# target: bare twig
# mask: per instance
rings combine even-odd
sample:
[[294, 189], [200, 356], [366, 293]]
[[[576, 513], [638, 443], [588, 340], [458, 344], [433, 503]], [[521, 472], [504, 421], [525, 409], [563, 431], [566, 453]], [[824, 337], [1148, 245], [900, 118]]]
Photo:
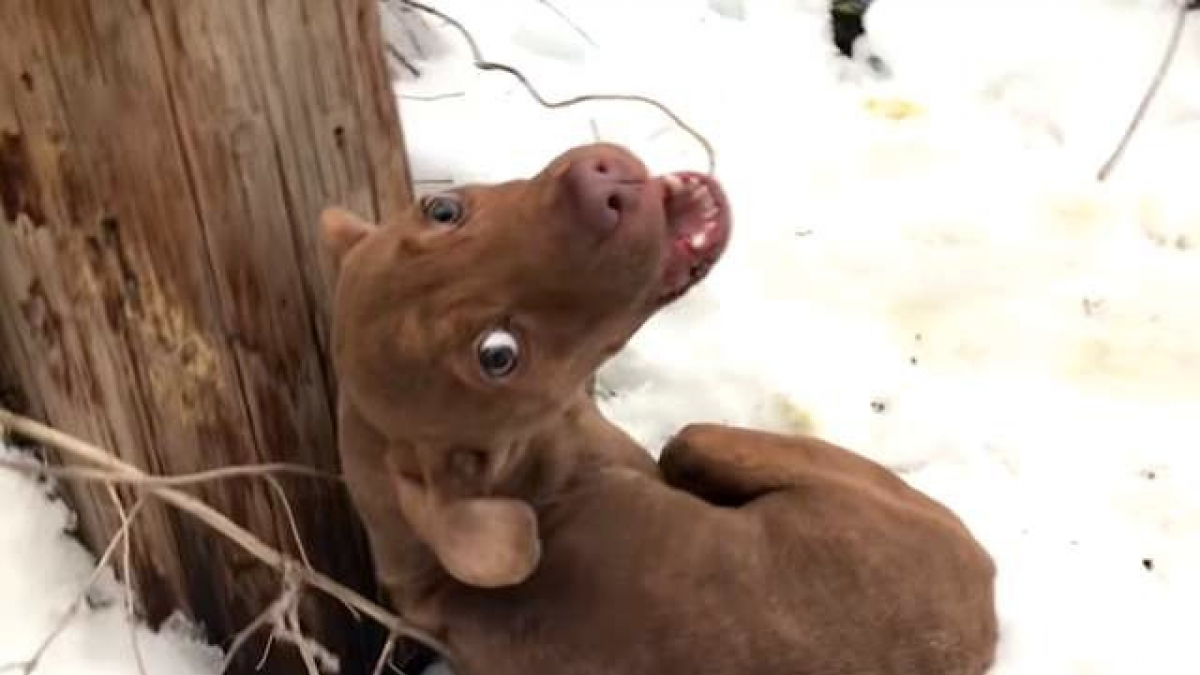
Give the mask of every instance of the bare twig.
[[261, 671], [269, 657], [274, 643], [274, 633], [269, 635], [261, 655], [255, 666], [256, 671]]
[[387, 53], [408, 71], [414, 78], [421, 78], [421, 71], [397, 48], [390, 44], [386, 46]]
[[[52, 645], [66, 629], [79, 610], [85, 603], [89, 592], [117, 552], [118, 548], [127, 537], [132, 524], [140, 513], [144, 503], [144, 498], [139, 497], [123, 519], [122, 523], [99, 558], [95, 567], [75, 598], [48, 635], [41, 642], [31, 658], [23, 662], [0, 665], [0, 673], [19, 669], [23, 675], [30, 675], [36, 670], [45, 654]], [[3, 418], [0, 416], [0, 427], [4, 426]]]
[[[410, 42], [413, 46], [419, 58], [424, 59], [427, 55], [423, 46], [416, 33], [407, 22], [402, 20], [401, 26]], [[414, 12], [408, 10], [404, 13], [413, 15], [423, 22], [423, 17]]]
[[539, 0], [539, 2], [554, 13], [565, 23], [569, 26], [583, 39], [593, 47], [599, 47], [588, 33], [553, 3], [549, 0]]
[[135, 580], [133, 575], [131, 547], [132, 534], [129, 525], [129, 517], [115, 487], [110, 483], [107, 487], [107, 492], [119, 516], [125, 534], [122, 538], [123, 555], [122, 562], [126, 622], [135, 663], [141, 675], [148, 675], [137, 634], [136, 614], [133, 591]]
[[332, 652], [315, 640], [304, 635], [299, 619], [299, 595], [290, 606], [284, 616], [284, 628], [289, 642], [295, 645], [300, 653], [308, 675], [318, 675], [322, 672], [335, 673], [339, 671], [339, 659]]
[[1112, 154], [1099, 171], [1097, 177], [1099, 181], [1106, 181], [1122, 158], [1127, 147], [1143, 121], [1152, 103], [1168, 73], [1177, 53], [1185, 27], [1189, 11], [1195, 3], [1190, 3], [1180, 0], [1172, 29], [1166, 50], [1153, 78], [1124, 134]]
[[426, 53], [423, 46], [415, 33], [411, 28], [404, 15], [409, 14], [413, 14], [419, 20], [423, 20], [421, 16], [404, 7], [396, 7], [395, 3], [387, 1], [386, 6], [390, 13], [396, 20], [414, 48], [418, 57], [422, 59], [426, 58]]
[[159, 485], [188, 485], [244, 477], [261, 477], [276, 496], [285, 516], [299, 556], [306, 567], [312, 568], [304, 546], [293, 510], [284, 490], [274, 474], [290, 474], [336, 481], [342, 480], [339, 476], [318, 471], [300, 465], [278, 464], [247, 465], [174, 476], [156, 476], [136, 477], [109, 471], [74, 467], [70, 468], [54, 467], [33, 461], [0, 457], [0, 467], [12, 469], [32, 474], [67, 478], [75, 480], [102, 482], [110, 486], [124, 484], [136, 486]]
[[274, 492], [287, 520], [290, 532], [297, 548], [297, 553], [306, 568], [313, 569], [302, 540], [293, 510], [285, 492], [277, 479], [269, 474], [262, 477]]
[[[237, 655], [250, 638], [282, 612], [281, 605], [289, 600], [286, 595], [286, 589], [278, 598], [238, 633], [230, 644], [218, 673], [227, 673]], [[269, 641], [259, 661], [259, 669], [269, 655], [272, 642]]]
[[463, 97], [466, 92], [451, 92], [443, 94], [427, 95], [401, 94], [400, 98], [404, 100], [409, 100], [427, 102], [433, 102]]
[[381, 675], [389, 662], [394, 651], [398, 638], [395, 634], [391, 634], [388, 639], [378, 658], [375, 666], [371, 675]]
[[0, 466], [29, 473], [69, 479], [79, 481], [98, 482], [139, 487], [178, 487], [238, 478], [260, 477], [270, 475], [290, 475], [314, 478], [335, 482], [343, 480], [340, 476], [299, 465], [279, 463], [240, 465], [186, 474], [179, 474], [171, 476], [134, 475], [117, 471], [91, 469], [80, 467], [65, 468], [46, 465], [39, 462], [9, 458], [0, 458]]
[[578, 96], [559, 101], [550, 101], [543, 97], [520, 70], [508, 65], [487, 60], [473, 35], [461, 22], [437, 9], [414, 0], [399, 0], [406, 5], [441, 19], [460, 33], [470, 48], [475, 68], [484, 71], [497, 71], [504, 72], [515, 78], [540, 105], [548, 109], [559, 109], [591, 101], [614, 101], [639, 102], [654, 107], [668, 117], [702, 146], [707, 158], [707, 172], [711, 175], [715, 170], [715, 151], [708, 139], [696, 130], [665, 105], [651, 97], [629, 94], [591, 94]]
[[[300, 583], [314, 588], [348, 605], [397, 634], [423, 644], [438, 652], [446, 653], [445, 645], [435, 636], [413, 625], [340, 583], [318, 571], [305, 568], [295, 559], [280, 553], [218, 511], [197, 498], [165, 485], [99, 447], [0, 407], [0, 425], [23, 437], [51, 446], [76, 458], [100, 466], [128, 479], [128, 484], [141, 486], [148, 493], [197, 519], [263, 563], [282, 573], [290, 573]], [[59, 475], [68, 479], [73, 477], [68, 471], [60, 471]]]
[[302, 592], [302, 582], [296, 573], [298, 568], [288, 567], [284, 574], [281, 593], [267, 608], [239, 632], [231, 644], [221, 667], [220, 673], [227, 672], [236, 656], [252, 636], [267, 625], [272, 628], [266, 646], [259, 662], [259, 669], [268, 656], [275, 640], [280, 639], [296, 647], [305, 666], [307, 675], [319, 675], [323, 672], [336, 673], [339, 668], [338, 658], [321, 644], [303, 634], [298, 615], [299, 602]]

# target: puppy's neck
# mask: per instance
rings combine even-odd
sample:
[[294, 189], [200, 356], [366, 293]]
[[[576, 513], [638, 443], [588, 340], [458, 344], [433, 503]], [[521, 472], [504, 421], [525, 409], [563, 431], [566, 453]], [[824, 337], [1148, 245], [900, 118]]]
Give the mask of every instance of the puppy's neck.
[[[622, 469], [658, 476], [658, 466], [648, 452], [621, 429], [606, 418], [589, 395], [581, 392], [568, 408], [542, 427], [521, 438], [513, 440], [506, 453], [513, 461], [499, 472], [492, 484], [484, 486], [476, 496], [495, 495], [525, 500], [536, 508], [540, 504], [554, 501], [562, 494], [583, 484], [600, 469]], [[390, 454], [397, 467], [414, 477], [423, 477], [414, 446], [398, 440], [389, 441], [377, 431], [343, 398], [340, 420], [343, 455], [355, 455], [357, 460], [351, 463], [365, 467], [368, 473], [384, 470], [383, 457]], [[377, 495], [382, 500], [391, 496]]]
[[[413, 443], [387, 438], [372, 427], [344, 397], [340, 406], [340, 437], [343, 468], [348, 486], [371, 534], [378, 572], [395, 606], [426, 627], [438, 626], [436, 613], [426, 615], [429, 608], [424, 602], [447, 584], [456, 584], [437, 561], [427, 542], [419, 538], [403, 513], [389, 471], [397, 468], [418, 478], [422, 474]], [[619, 428], [607, 420], [588, 396], [581, 394], [564, 412], [524, 438], [512, 439], [505, 452], [514, 460], [496, 476], [497, 480], [472, 496], [496, 496], [520, 499], [535, 509], [543, 538], [556, 536], [554, 510], [562, 507], [571, 508], [573, 494], [613, 475], [638, 473], [657, 477], [657, 465], [646, 451]]]
[[621, 429], [606, 418], [590, 397], [582, 394], [559, 419], [531, 437], [520, 451], [525, 462], [513, 475], [514, 483], [500, 487], [506, 495], [527, 500], [536, 507], [542, 503], [554, 501], [601, 471], [608, 469], [624, 469], [657, 476], [657, 465], [647, 451]]

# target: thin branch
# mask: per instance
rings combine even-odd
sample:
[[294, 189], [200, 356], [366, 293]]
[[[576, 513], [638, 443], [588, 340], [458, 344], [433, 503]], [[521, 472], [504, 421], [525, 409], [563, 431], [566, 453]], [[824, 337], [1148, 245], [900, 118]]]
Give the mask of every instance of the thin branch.
[[396, 20], [415, 49], [418, 57], [424, 59], [427, 55], [419, 39], [406, 20], [405, 14], [413, 14], [419, 20], [423, 21], [423, 17], [414, 13], [410, 10], [406, 8], [397, 8], [393, 2], [386, 2], [386, 6], [389, 12]]
[[[291, 604], [283, 618], [283, 626], [277, 627], [276, 634], [282, 629], [283, 633], [298, 649], [305, 667], [307, 675], [320, 675], [322, 671], [317, 665], [313, 652], [307, 646], [307, 641], [301, 630], [297, 615], [297, 597]], [[336, 667], [331, 671], [336, 673]]]
[[701, 134], [661, 102], [646, 96], [627, 94], [591, 94], [578, 96], [559, 101], [550, 101], [544, 98], [521, 71], [511, 66], [486, 60], [483, 53], [473, 35], [461, 22], [435, 8], [413, 0], [400, 0], [406, 5], [441, 19], [460, 33], [470, 48], [475, 68], [484, 71], [498, 71], [506, 73], [515, 78], [542, 107], [549, 109], [559, 109], [591, 101], [619, 101], [644, 103], [659, 110], [701, 145], [707, 157], [708, 174], [715, 172], [715, 150], [706, 137]]
[[592, 46], [598, 48], [598, 46], [591, 36], [567, 15], [549, 0], [539, 0], [540, 3], [549, 9], [554, 13], [565, 23], [575, 31], [578, 35]]
[[269, 657], [274, 644], [275, 635], [272, 632], [268, 637], [262, 653], [255, 666], [255, 671], [261, 671]]
[[[129, 511], [118, 530], [113, 536], [98, 560], [95, 567], [76, 597], [52, 630], [43, 640], [30, 659], [23, 662], [0, 665], [0, 673], [19, 669], [23, 675], [31, 675], [36, 670], [45, 654], [52, 645], [66, 629], [81, 607], [85, 604], [88, 594], [117, 552], [118, 548], [128, 535], [130, 527], [139, 515], [144, 504], [144, 498], [140, 496]], [[4, 427], [3, 415], [4, 411], [0, 408], [0, 428]]]
[[339, 669], [339, 659], [329, 650], [315, 640], [304, 635], [299, 618], [299, 595], [288, 609], [284, 616], [284, 627], [289, 641], [296, 646], [306, 667], [307, 675], [319, 675], [323, 672], [336, 673]]
[[1163, 57], [1150, 84], [1139, 105], [1133, 118], [1127, 127], [1120, 141], [1109, 158], [1098, 172], [1097, 179], [1102, 182], [1107, 180], [1122, 158], [1127, 147], [1142, 123], [1151, 105], [1167, 75], [1176, 57], [1190, 9], [1195, 9], [1196, 2], [1188, 3], [1180, 0], [1172, 31]]
[[371, 675], [381, 675], [389, 662], [394, 651], [397, 642], [398, 636], [394, 634], [390, 634], [388, 639], [378, 658]]
[[128, 525], [129, 517], [115, 487], [111, 483], [107, 487], [107, 492], [115, 507], [121, 521], [122, 527], [126, 533], [122, 538], [123, 555], [122, 564], [126, 623], [136, 666], [140, 675], [148, 675], [143, 655], [137, 635], [137, 625], [133, 590], [135, 582], [132, 564], [131, 546], [132, 534]]
[[0, 467], [59, 478], [142, 487], [179, 487], [239, 478], [261, 477], [268, 475], [292, 475], [319, 479], [334, 482], [341, 482], [342, 478], [338, 475], [299, 465], [279, 463], [240, 465], [192, 473], [168, 476], [136, 475], [121, 472], [72, 467], [68, 468], [51, 466], [24, 459], [0, 458]]
[[[285, 601], [285, 597], [282, 593], [276, 600], [258, 615], [237, 634], [226, 653], [218, 673], [223, 674], [228, 671], [237, 655], [248, 641], [255, 634], [264, 626], [271, 622], [273, 618], [281, 611], [280, 606]], [[260, 668], [269, 655], [272, 642], [269, 641], [260, 659], [258, 667]]]
[[427, 102], [433, 102], [463, 97], [466, 92], [449, 92], [449, 93], [430, 95], [401, 94], [400, 97], [403, 100], [409, 100]]
[[[6, 427], [16, 434], [53, 447], [74, 457], [103, 467], [130, 479], [129, 483], [142, 485], [152, 495], [197, 519], [263, 563], [282, 573], [291, 570], [297, 580], [347, 604], [391, 631], [425, 645], [441, 653], [447, 653], [445, 645], [437, 637], [399, 617], [321, 572], [304, 568], [298, 561], [277, 551], [218, 511], [202, 501], [176, 489], [158, 484], [145, 473], [95, 445], [0, 407], [0, 428]], [[63, 477], [72, 478], [68, 473], [62, 472]]]
[[389, 43], [386, 47], [389, 56], [390, 56], [398, 62], [416, 78], [421, 78], [421, 71], [397, 48]]
[[285, 492], [277, 479], [271, 475], [264, 475], [263, 478], [274, 492], [283, 511], [300, 558], [306, 568], [313, 569], [306, 551], [293, 510]]
[[73, 467], [69, 468], [49, 466], [33, 461], [0, 457], [0, 467], [16, 470], [35, 475], [44, 475], [85, 481], [102, 482], [110, 486], [124, 484], [135, 486], [158, 485], [186, 485], [245, 477], [261, 477], [275, 494], [286, 519], [299, 556], [306, 567], [311, 567], [290, 502], [274, 473], [294, 474], [336, 481], [341, 481], [340, 477], [297, 465], [277, 464], [247, 465], [174, 476], [138, 478], [109, 471]]
[[[402, 20], [401, 26], [410, 42], [414, 47], [419, 58], [425, 59], [427, 56], [423, 46], [416, 33], [407, 22]], [[423, 17], [408, 9], [405, 13], [414, 15], [424, 23]]]
[[297, 575], [297, 568], [289, 567], [283, 574], [282, 589], [278, 597], [261, 613], [237, 634], [228, 651], [219, 672], [224, 674], [230, 668], [236, 656], [252, 636], [268, 625], [272, 629], [263, 653], [256, 668], [261, 668], [268, 657], [275, 640], [279, 639], [293, 645], [299, 653], [308, 675], [318, 675], [322, 672], [335, 673], [339, 670], [339, 659], [321, 644], [303, 634], [298, 615], [299, 602], [302, 592], [302, 582]]

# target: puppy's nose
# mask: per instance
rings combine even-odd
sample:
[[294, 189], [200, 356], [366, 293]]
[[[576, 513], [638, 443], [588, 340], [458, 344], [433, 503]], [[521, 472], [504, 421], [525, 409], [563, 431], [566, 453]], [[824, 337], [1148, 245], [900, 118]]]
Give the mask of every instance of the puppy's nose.
[[579, 158], [573, 162], [563, 177], [567, 193], [573, 203], [579, 226], [602, 237], [610, 234], [615, 230], [623, 215], [636, 210], [645, 176], [621, 157], [614, 154], [600, 153]]

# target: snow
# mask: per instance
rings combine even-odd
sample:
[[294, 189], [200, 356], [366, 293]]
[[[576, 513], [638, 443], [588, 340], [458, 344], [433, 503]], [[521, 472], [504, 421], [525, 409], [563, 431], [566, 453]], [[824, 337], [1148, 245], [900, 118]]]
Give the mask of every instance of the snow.
[[[701, 287], [658, 317], [601, 374], [611, 415], [652, 449], [683, 423], [703, 420], [816, 433], [880, 460], [959, 512], [997, 559], [1002, 639], [995, 675], [1194, 674], [1194, 609], [1200, 602], [1200, 340], [1200, 204], [1193, 186], [1200, 141], [1200, 17], [1195, 15], [1160, 98], [1110, 182], [1097, 183], [1094, 175], [1119, 138], [1163, 52], [1172, 19], [1168, 3], [1156, 0], [876, 0], [868, 16], [871, 45], [895, 75], [885, 82], [832, 58], [819, 0], [553, 0], [596, 45], [580, 36], [542, 1], [439, 0], [435, 5], [469, 26], [489, 59], [519, 66], [550, 100], [597, 92], [649, 94], [663, 101], [711, 139], [735, 215], [735, 235], [726, 258]], [[457, 95], [433, 101], [402, 98], [404, 131], [418, 188], [526, 176], [563, 149], [598, 138], [631, 146], [657, 171], [705, 167], [699, 146], [655, 110], [635, 103], [597, 102], [557, 111], [542, 110], [509, 76], [475, 71], [460, 36], [431, 20], [422, 41], [421, 80], [399, 82], [402, 96]], [[62, 531], [68, 515], [39, 487], [0, 471], [0, 621], [0, 662], [25, 658], [86, 575], [91, 561]], [[45, 673], [132, 673], [127, 636], [116, 607], [86, 613], [48, 657]], [[213, 672], [207, 651], [171, 633], [142, 639], [162, 673]]]
[[[727, 257], [701, 287], [648, 325], [602, 374], [610, 414], [652, 449], [686, 422], [704, 420], [819, 434], [882, 461], [959, 512], [997, 558], [1002, 641], [995, 675], [1195, 673], [1190, 639], [1200, 592], [1200, 347], [1200, 205], [1193, 186], [1200, 141], [1200, 25], [1195, 19], [1151, 114], [1109, 183], [1094, 178], [1124, 129], [1163, 53], [1173, 17], [1166, 3], [1101, 0], [876, 0], [867, 18], [871, 45], [896, 76], [883, 82], [836, 63], [824, 38], [823, 2], [765, 1], [556, 2], [598, 45], [593, 48], [538, 2], [494, 3], [444, 0], [437, 5], [469, 26], [489, 59], [518, 65], [552, 100], [592, 92], [648, 93], [660, 99], [710, 138], [735, 213], [735, 235]], [[554, 113], [538, 108], [510, 77], [472, 70], [458, 35], [442, 33], [422, 80], [400, 83], [401, 94], [465, 93], [454, 100], [400, 100], [416, 178], [494, 181], [528, 173], [566, 147], [600, 138], [629, 145], [657, 171], [705, 167], [698, 146], [654, 110], [628, 103], [593, 103]]]
[[[73, 536], [74, 517], [58, 498], [53, 484], [39, 483], [11, 471], [0, 469], [0, 637], [0, 666], [27, 661], [59, 623], [63, 615], [76, 600], [95, 567], [95, 560]], [[108, 569], [88, 594], [89, 600], [45, 654], [35, 672], [39, 675], [135, 675], [139, 672], [124, 608], [124, 591]], [[217, 672], [222, 653], [194, 639], [191, 627], [174, 616], [157, 632], [142, 625], [137, 628], [137, 645], [150, 675], [210, 675]], [[0, 457], [17, 457], [16, 452], [0, 445]]]

